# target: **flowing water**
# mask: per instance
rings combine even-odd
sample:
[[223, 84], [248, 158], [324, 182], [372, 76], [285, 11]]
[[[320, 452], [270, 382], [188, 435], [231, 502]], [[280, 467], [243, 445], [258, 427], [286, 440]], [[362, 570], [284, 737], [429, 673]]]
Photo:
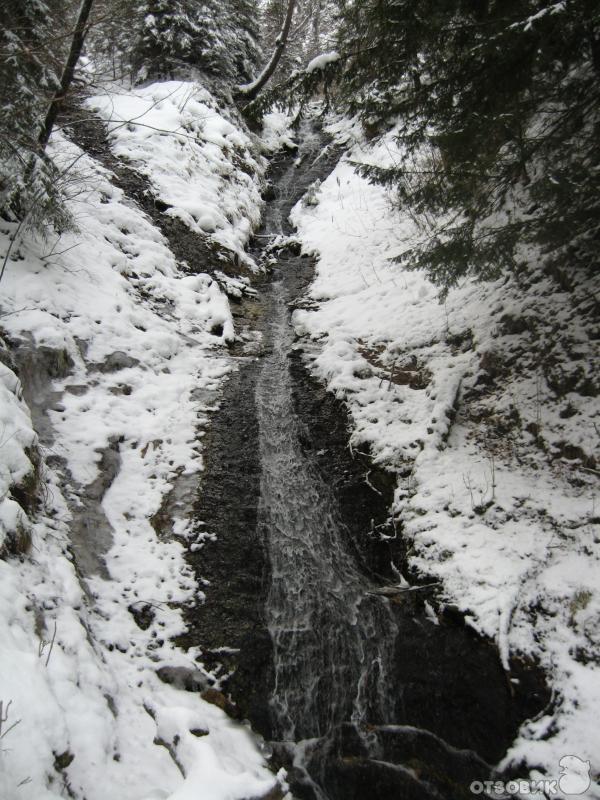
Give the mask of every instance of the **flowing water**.
[[[255, 728], [273, 743], [273, 767], [287, 766], [295, 798], [316, 800], [469, 800], [469, 781], [491, 776], [486, 762], [498, 763], [523, 719], [539, 712], [549, 700], [544, 686], [530, 670], [508, 681], [493, 646], [480, 640], [455, 618], [434, 624], [425, 616], [421, 592], [409, 593], [394, 604], [376, 593], [373, 574], [359, 565], [369, 519], [385, 520], [387, 502], [371, 484], [365, 494], [364, 464], [346, 450], [345, 414], [302, 368], [294, 347], [289, 308], [311, 279], [312, 263], [289, 249], [272, 245], [293, 233], [287, 215], [315, 178], [324, 178], [336, 160], [317, 124], [309, 119], [299, 129], [300, 151], [274, 159], [275, 199], [269, 202], [253, 255], [275, 267], [261, 285], [260, 299], [239, 304], [237, 316], [254, 331], [262, 329], [264, 349], [261, 358], [241, 347], [240, 369], [227, 382], [219, 410], [203, 443], [207, 466], [198, 503], [199, 518], [216, 536], [205, 549], [190, 551], [187, 558], [208, 599], [187, 610], [184, 646], [201, 646], [204, 662], [227, 677], [223, 685]], [[143, 180], [114, 161], [103, 132], [92, 125], [81, 132], [83, 145], [119, 176], [121, 188], [142, 205], [167, 236], [177, 258], [210, 265], [213, 260], [204, 241], [156, 210]], [[374, 550], [369, 544], [369, 568], [389, 572], [390, 550]], [[107, 451], [105, 473], [119, 466]], [[305, 399], [312, 393], [319, 399], [316, 405]]]
[[[354, 557], [348, 553], [331, 490], [324, 482], [310, 456], [303, 451], [298, 422], [294, 413], [288, 355], [294, 344], [288, 305], [290, 295], [284, 263], [270, 286], [269, 323], [265, 336], [269, 355], [265, 357], [256, 389], [261, 467], [259, 519], [271, 566], [271, 585], [267, 602], [267, 621], [274, 645], [275, 687], [271, 703], [276, 735], [284, 741], [321, 737], [344, 720], [384, 722], [390, 705], [385, 696], [392, 686], [390, 665], [397, 629], [386, 599], [368, 594], [371, 585], [357, 569]], [[271, 206], [265, 222], [266, 233], [274, 235], [290, 233], [283, 213], [294, 187], [298, 169], [292, 164], [279, 182], [279, 198]], [[303, 130], [300, 159], [312, 159], [322, 146], [321, 139]]]
[[[255, 318], [263, 336], [261, 358], [242, 356], [240, 369], [229, 382], [207, 449], [208, 471], [203, 480], [202, 520], [218, 535], [210, 550], [190, 557], [193, 568], [217, 589], [190, 614], [190, 640], [213, 644], [219, 661], [223, 642], [233, 646], [228, 689], [252, 724], [273, 743], [273, 767], [287, 766], [295, 797], [305, 800], [454, 800], [469, 797], [469, 781], [490, 776], [490, 764], [499, 761], [529, 707], [515, 709], [514, 685], [508, 683], [494, 647], [478, 639], [454, 618], [434, 625], [425, 613], [421, 591], [389, 599], [375, 591], [382, 586], [371, 568], [392, 574], [389, 550], [375, 552], [365, 538], [371, 516], [386, 517], [385, 499], [370, 485], [366, 495], [363, 467], [346, 449], [344, 414], [310, 378], [296, 353], [290, 306], [301, 296], [312, 276], [312, 263], [290, 245], [289, 211], [314, 179], [326, 177], [336, 158], [314, 122], [306, 121], [298, 133], [300, 152], [276, 159], [272, 172], [275, 198], [270, 201], [252, 254], [270, 266], [270, 275], [263, 281]], [[323, 395], [316, 406], [307, 399], [311, 392]]]

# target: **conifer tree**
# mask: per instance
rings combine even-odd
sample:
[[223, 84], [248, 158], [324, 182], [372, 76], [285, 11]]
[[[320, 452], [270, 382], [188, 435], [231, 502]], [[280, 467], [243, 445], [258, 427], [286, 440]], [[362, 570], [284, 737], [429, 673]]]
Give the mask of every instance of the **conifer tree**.
[[149, 0], [144, 6], [142, 29], [136, 54], [142, 77], [164, 79], [173, 77], [180, 70], [199, 63], [201, 51], [206, 45], [206, 32], [200, 27], [198, 18], [194, 11], [195, 4], [185, 0]]
[[[334, 47], [335, 18], [335, 8], [332, 0], [298, 0], [294, 21], [283, 53], [277, 66], [277, 74], [272, 78], [274, 85], [286, 82], [295, 70], [302, 70], [312, 58], [325, 51], [330, 50]], [[281, 31], [288, 5], [287, 0], [268, 0], [263, 9], [261, 21], [261, 39], [264, 51], [269, 53], [274, 51], [277, 38]]]
[[364, 175], [396, 188], [399, 204], [411, 209], [427, 235], [420, 247], [402, 256], [407, 265], [422, 268], [446, 288], [465, 274], [491, 278], [506, 267], [514, 267], [523, 244], [534, 243], [553, 262], [572, 268], [597, 266], [600, 229], [600, 107], [599, 8], [589, 0], [572, 0], [568, 3], [534, 0], [370, 0], [344, 5], [339, 48], [345, 53], [338, 82], [338, 97], [345, 110], [360, 117], [371, 135], [397, 124], [404, 157], [394, 169], [363, 168]]
[[142, 6], [142, 29], [135, 55], [136, 65], [140, 71], [140, 78], [170, 78], [180, 76], [190, 77], [191, 69], [232, 82], [248, 79], [258, 64], [258, 12], [256, 0], [206, 0], [200, 3], [193, 0], [148, 0]]
[[273, 75], [277, 68], [285, 51], [296, 9], [298, 0], [287, 0], [285, 14], [280, 31], [275, 40], [273, 50], [269, 59], [259, 75], [251, 82], [238, 87], [239, 92], [242, 94], [250, 101], [254, 100]]
[[14, 219], [27, 217], [30, 223], [40, 224], [48, 218], [62, 225], [66, 220], [56, 190], [56, 171], [52, 162], [45, 155], [39, 142], [48, 108], [59, 84], [53, 68], [57, 54], [52, 47], [56, 45], [51, 14], [47, 4], [41, 0], [4, 0], [0, 39], [0, 212], [5, 217]]
[[88, 30], [89, 18], [95, 0], [83, 0], [80, 7], [71, 37], [69, 50], [56, 91], [53, 96], [46, 114], [38, 140], [41, 148], [45, 150], [60, 110], [71, 87], [77, 64], [81, 55]]
[[223, 18], [225, 22], [224, 49], [230, 56], [224, 61], [229, 64], [229, 70], [224, 74], [237, 82], [250, 80], [255, 73], [260, 63], [261, 58], [259, 22], [260, 16], [257, 0], [230, 0], [222, 5]]

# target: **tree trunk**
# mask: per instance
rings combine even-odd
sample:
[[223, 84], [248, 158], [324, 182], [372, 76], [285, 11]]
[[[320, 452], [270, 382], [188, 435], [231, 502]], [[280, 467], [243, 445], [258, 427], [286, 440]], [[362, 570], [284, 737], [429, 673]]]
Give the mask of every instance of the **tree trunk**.
[[312, 25], [312, 51], [311, 56], [316, 57], [321, 51], [320, 39], [321, 33], [321, 0], [318, 0], [316, 7]]
[[285, 19], [280, 32], [276, 40], [276, 45], [270, 60], [258, 77], [250, 83], [239, 87], [239, 91], [250, 101], [254, 100], [269, 80], [275, 71], [285, 48], [288, 38], [291, 26], [293, 15], [297, 4], [297, 0], [288, 0], [288, 5]]
[[45, 119], [43, 127], [38, 140], [41, 150], [44, 151], [47, 145], [55, 123], [60, 108], [70, 88], [74, 76], [75, 68], [81, 54], [87, 31], [87, 24], [94, 0], [82, 0], [76, 25], [71, 43], [70, 51], [64, 68], [59, 87], [52, 100]]

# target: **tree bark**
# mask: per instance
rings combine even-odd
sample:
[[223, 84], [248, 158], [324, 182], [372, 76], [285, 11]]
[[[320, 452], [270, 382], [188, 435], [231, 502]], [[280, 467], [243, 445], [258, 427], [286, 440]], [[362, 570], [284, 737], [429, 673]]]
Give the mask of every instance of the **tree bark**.
[[77, 21], [74, 32], [68, 57], [61, 78], [60, 85], [51, 102], [38, 140], [41, 150], [44, 151], [47, 145], [55, 123], [60, 108], [70, 88], [74, 75], [75, 69], [81, 53], [87, 32], [87, 24], [94, 0], [82, 0]]
[[239, 87], [239, 91], [250, 101], [255, 99], [274, 73], [285, 48], [288, 38], [295, 9], [297, 4], [297, 0], [288, 0], [287, 12], [280, 32], [276, 41], [276, 45], [271, 58], [261, 73], [253, 82]]

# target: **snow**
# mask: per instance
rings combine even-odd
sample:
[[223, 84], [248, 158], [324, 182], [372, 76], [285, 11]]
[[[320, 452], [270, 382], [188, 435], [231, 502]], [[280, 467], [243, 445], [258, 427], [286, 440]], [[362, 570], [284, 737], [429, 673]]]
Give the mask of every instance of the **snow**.
[[340, 59], [340, 54], [335, 51], [325, 53], [321, 54], [312, 59], [306, 67], [305, 70], [307, 73], [311, 73], [315, 71], [324, 69], [327, 65], [335, 62]]
[[91, 98], [87, 104], [107, 122], [112, 149], [115, 155], [127, 160], [140, 172], [149, 178], [158, 197], [170, 206], [167, 213], [180, 219], [196, 232], [209, 234], [214, 241], [237, 254], [242, 261], [247, 259], [244, 249], [253, 228], [259, 224], [261, 212], [260, 177], [264, 172], [265, 164], [262, 158], [257, 158], [251, 137], [228, 119], [207, 90], [193, 82], [168, 81], [127, 91], [111, 92]]
[[[58, 133], [51, 142], [53, 156], [63, 165], [77, 163], [70, 206], [80, 230], [47, 241], [28, 235], [15, 247], [2, 282], [2, 335], [32, 352], [61, 354], [66, 370], [50, 372], [46, 389], [41, 367], [31, 390], [36, 403], [47, 393], [51, 431], [40, 443], [16, 373], [4, 349], [0, 353], [0, 550], [0, 699], [5, 720], [0, 730], [0, 796], [7, 800], [55, 800], [68, 794], [93, 800], [183, 799], [232, 800], [263, 796], [284, 779], [268, 770], [260, 743], [245, 724], [236, 722], [198, 695], [163, 683], [156, 674], [161, 665], [197, 670], [207, 679], [197, 648], [183, 651], [171, 639], [184, 631], [183, 607], [203, 593], [184, 558], [186, 542], [200, 542], [207, 534], [191, 522], [190, 499], [178, 499], [172, 531], [162, 530], [155, 517], [178, 486], [196, 486], [202, 465], [201, 439], [224, 377], [235, 365], [225, 346], [236, 337], [229, 302], [216, 280], [201, 271], [191, 275], [181, 270], [162, 235], [140, 209], [110, 182], [111, 174]], [[189, 84], [161, 84], [114, 97], [114, 115], [139, 117], [133, 131], [111, 122], [114, 151], [129, 158], [148, 175], [158, 194], [195, 229], [214, 223], [216, 241], [239, 253], [260, 212], [259, 181], [263, 168], [247, 134], [225, 119], [208, 93]], [[40, 451], [43, 502], [35, 512], [19, 504], [17, 488], [35, 476], [35, 451]], [[90, 543], [83, 527], [76, 528], [77, 511], [96, 497], [98, 508]], [[30, 552], [12, 556], [4, 550], [23, 527], [31, 531]], [[109, 453], [117, 465], [114, 479], [102, 488], [101, 460]], [[131, 611], [136, 606], [152, 611], [148, 629], [139, 628]], [[3, 257], [16, 226], [1, 222], [0, 253]], [[112, 102], [108, 95], [91, 103], [107, 112]], [[185, 132], [163, 137], [158, 131]]]
[[566, 3], [562, 0], [561, 2], [555, 3], [542, 9], [536, 13], [527, 17], [526, 21], [511, 24], [511, 28], [517, 28], [522, 27], [524, 31], [529, 31], [533, 27], [533, 23], [547, 15], [553, 15], [564, 12], [566, 8]]
[[[219, 681], [204, 670], [198, 648], [184, 651], [172, 642], [184, 630], [183, 607], [203, 593], [184, 560], [185, 544], [196, 550], [212, 534], [191, 521], [188, 496], [203, 467], [201, 442], [223, 381], [236, 364], [225, 348], [237, 337], [228, 297], [253, 292], [249, 285], [210, 266], [213, 276], [181, 270], [162, 235], [136, 205], [111, 183], [111, 174], [58, 133], [50, 144], [57, 161], [75, 171], [69, 204], [80, 230], [47, 241], [28, 236], [15, 247], [1, 285], [1, 339], [39, 352], [46, 347], [70, 366], [29, 387], [36, 402], [47, 399], [50, 436], [27, 404], [8, 349], [0, 347], [0, 772], [0, 796], [9, 800], [56, 800], [68, 793], [91, 800], [242, 800], [265, 795], [286, 777], [269, 771], [260, 742], [248, 729], [199, 696], [162, 683], [156, 672], [163, 666], [195, 670], [205, 680]], [[515, 278], [483, 284], [465, 281], [440, 305], [436, 288], [420, 274], [404, 271], [391, 261], [419, 236], [410, 218], [392, 209], [388, 191], [362, 180], [347, 159], [292, 212], [304, 250], [320, 256], [308, 308], [295, 310], [293, 321], [315, 373], [348, 406], [353, 425], [351, 443], [398, 476], [393, 513], [411, 543], [409, 565], [394, 565], [400, 584], [414, 571], [441, 582], [440, 595], [426, 610], [437, 621], [436, 607], [448, 601], [463, 609], [469, 625], [495, 642], [506, 670], [519, 654], [538, 662], [548, 674], [554, 700], [537, 718], [525, 722], [503, 765], [529, 765], [532, 776], [558, 777], [560, 759], [575, 755], [600, 772], [598, 632], [600, 617], [597, 478], [598, 397], [572, 389], [598, 376], [597, 347], [577, 310], [598, 288], [578, 275], [572, 293], [559, 292], [528, 253], [535, 306]], [[98, 95], [88, 102], [107, 122], [112, 150], [144, 174], [171, 214], [251, 266], [244, 247], [261, 214], [260, 184], [267, 154], [294, 144], [286, 114], [267, 114], [260, 144], [202, 87], [188, 82], [168, 82]], [[397, 156], [392, 135], [373, 146], [355, 145], [349, 159], [387, 165]], [[101, 552], [92, 549], [76, 516], [96, 497], [93, 535]], [[170, 531], [161, 530], [160, 512], [181, 490]], [[0, 255], [4, 256], [16, 226], [0, 221]], [[356, 125], [332, 130], [339, 142], [356, 140]], [[329, 52], [312, 61], [307, 70], [321, 69], [339, 56]], [[151, 611], [147, 629], [137, 626], [132, 608]], [[107, 456], [117, 463], [114, 478], [102, 487]], [[37, 484], [43, 487], [43, 503], [31, 508]], [[586, 796], [598, 798], [597, 782]]]
[[[398, 477], [393, 512], [410, 544], [409, 570], [442, 581], [438, 603], [454, 603], [466, 613], [467, 624], [496, 642], [505, 669], [519, 654], [539, 663], [548, 675], [554, 702], [536, 719], [524, 724], [503, 765], [525, 764], [558, 778], [560, 758], [569, 754], [592, 762], [592, 775], [600, 773], [598, 626], [600, 616], [597, 472], [587, 468], [581, 452], [597, 461], [600, 402], [592, 393], [552, 389], [565, 376], [579, 375], [581, 385], [598, 373], [598, 351], [579, 315], [586, 299], [598, 292], [593, 279], [576, 276], [572, 295], [557, 289], [529, 252], [530, 295], [512, 277], [481, 285], [467, 279], [440, 304], [437, 289], [420, 273], [406, 271], [390, 260], [417, 241], [419, 234], [409, 216], [393, 209], [391, 193], [358, 177], [350, 161], [389, 165], [399, 158], [392, 134], [373, 146], [356, 144], [317, 191], [311, 204], [299, 203], [291, 213], [305, 252], [318, 255], [316, 276], [308, 292], [309, 302], [294, 312], [293, 322], [314, 373], [347, 405], [352, 421], [351, 447], [367, 452]], [[339, 140], [353, 140], [356, 131], [348, 124], [331, 129]], [[597, 782], [585, 797], [599, 797]], [[510, 323], [525, 320], [515, 334]]]
[[292, 119], [290, 115], [284, 112], [278, 111], [272, 111], [264, 115], [263, 120], [263, 126], [261, 134], [261, 144], [267, 154], [272, 154], [282, 150], [283, 146], [293, 150], [297, 148], [297, 144], [291, 135], [291, 130]]

